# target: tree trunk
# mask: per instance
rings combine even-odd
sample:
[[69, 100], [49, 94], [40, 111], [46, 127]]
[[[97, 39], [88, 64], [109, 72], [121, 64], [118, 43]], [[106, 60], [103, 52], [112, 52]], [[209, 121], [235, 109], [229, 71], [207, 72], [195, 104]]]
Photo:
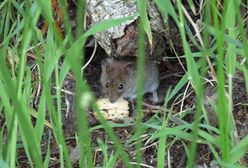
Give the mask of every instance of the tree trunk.
[[[137, 18], [126, 22], [118, 26], [111, 28], [104, 32], [98, 33], [94, 36], [100, 45], [106, 52], [108, 56], [113, 56], [117, 57], [126, 56], [135, 56], [136, 54], [137, 47], [138, 31]], [[87, 13], [92, 25], [100, 22], [104, 20], [118, 18], [133, 15], [137, 12], [137, 7], [136, 0], [87, 0]], [[166, 41], [168, 34], [165, 27], [164, 21], [161, 16], [156, 6], [152, 1], [148, 1], [147, 10], [150, 23], [153, 35], [153, 46], [151, 46], [146, 42], [147, 47], [146, 53], [146, 57], [154, 59], [159, 61], [165, 56], [166, 50]]]

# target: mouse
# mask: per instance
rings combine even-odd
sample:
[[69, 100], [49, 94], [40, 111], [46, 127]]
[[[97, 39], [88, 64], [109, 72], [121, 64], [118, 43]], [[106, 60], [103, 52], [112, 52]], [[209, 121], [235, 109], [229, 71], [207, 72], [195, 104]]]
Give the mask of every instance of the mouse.
[[[137, 94], [137, 79], [136, 75], [137, 73], [136, 60], [118, 60], [114, 58], [107, 58], [102, 61], [101, 66], [102, 70], [100, 82], [101, 81], [103, 92], [107, 97], [111, 103], [115, 103], [122, 98], [132, 101], [136, 98]], [[143, 93], [143, 94], [148, 93], [152, 93], [153, 102], [155, 103], [158, 102], [158, 98], [157, 89], [159, 85], [159, 73], [158, 69], [157, 64], [150, 60], [145, 59], [144, 70]]]

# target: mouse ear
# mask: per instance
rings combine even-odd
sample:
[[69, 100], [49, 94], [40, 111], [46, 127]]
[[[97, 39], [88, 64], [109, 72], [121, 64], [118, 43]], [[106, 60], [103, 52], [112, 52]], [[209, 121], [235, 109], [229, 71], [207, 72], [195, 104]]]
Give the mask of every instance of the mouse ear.
[[106, 68], [106, 66], [110, 65], [113, 61], [113, 58], [106, 58], [107, 59], [103, 59], [101, 62], [101, 66], [104, 71]]
[[135, 62], [127, 62], [124, 67], [126, 71], [134, 71], [136, 67], [136, 66]]
[[112, 64], [114, 60], [113, 58], [107, 58], [103, 60], [102, 59], [101, 65], [103, 65]]
[[101, 65], [102, 67], [102, 71], [106, 71], [108, 74], [111, 70], [112, 72], [113, 67], [112, 66], [114, 59], [112, 58], [107, 58], [103, 60], [102, 61]]

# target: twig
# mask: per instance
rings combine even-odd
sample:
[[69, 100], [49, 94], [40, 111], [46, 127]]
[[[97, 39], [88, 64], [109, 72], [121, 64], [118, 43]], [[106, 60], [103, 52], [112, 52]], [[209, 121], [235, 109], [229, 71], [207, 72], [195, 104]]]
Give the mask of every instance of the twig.
[[81, 68], [81, 72], [82, 71], [87, 67], [94, 57], [97, 49], [97, 45], [98, 46], [96, 41], [95, 39], [95, 43], [93, 52], [90, 58], [86, 64]]

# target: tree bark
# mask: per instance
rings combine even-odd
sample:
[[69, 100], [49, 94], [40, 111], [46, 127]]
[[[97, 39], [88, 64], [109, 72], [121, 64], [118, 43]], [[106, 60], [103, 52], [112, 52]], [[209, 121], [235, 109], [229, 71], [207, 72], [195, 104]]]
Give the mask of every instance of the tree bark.
[[[118, 26], [109, 29], [103, 32], [93, 35], [100, 45], [106, 52], [108, 56], [122, 57], [123, 56], [136, 56], [138, 33], [138, 22], [136, 17], [134, 19], [126, 22]], [[136, 1], [137, 0], [87, 0], [87, 13], [92, 25], [108, 19], [120, 18], [123, 17], [133, 15], [138, 11]], [[152, 59], [161, 60], [165, 56], [166, 50], [166, 40], [168, 36], [167, 30], [160, 14], [157, 8], [153, 2], [149, 0], [147, 6], [147, 12], [153, 35], [153, 46], [151, 46], [146, 42], [147, 47], [146, 53], [147, 57]]]

